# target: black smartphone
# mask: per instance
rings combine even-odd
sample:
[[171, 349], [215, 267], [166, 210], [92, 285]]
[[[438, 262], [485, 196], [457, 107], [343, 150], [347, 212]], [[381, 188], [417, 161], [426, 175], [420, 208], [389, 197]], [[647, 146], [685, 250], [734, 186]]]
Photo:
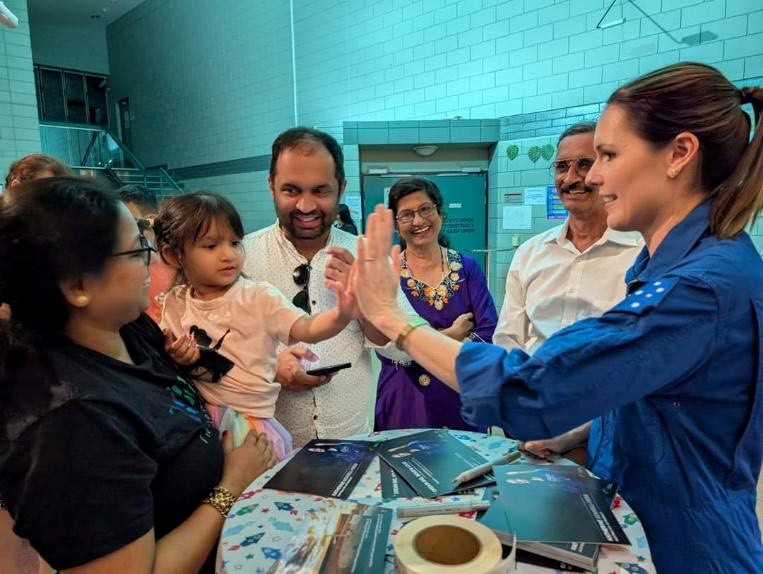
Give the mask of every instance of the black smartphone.
[[341, 370], [349, 368], [352, 366], [351, 363], [344, 363], [340, 364], [333, 365], [307, 370], [306, 373], [313, 376], [323, 376], [327, 375], [332, 374]]

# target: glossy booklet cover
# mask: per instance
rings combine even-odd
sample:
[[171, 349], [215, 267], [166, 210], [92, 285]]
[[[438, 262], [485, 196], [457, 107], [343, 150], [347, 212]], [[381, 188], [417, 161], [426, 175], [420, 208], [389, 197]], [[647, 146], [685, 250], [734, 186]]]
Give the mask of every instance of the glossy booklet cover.
[[[454, 482], [454, 478], [463, 472], [485, 463], [486, 459], [453, 436], [445, 428], [420, 432], [381, 442], [378, 447], [378, 454], [420, 497], [433, 498], [475, 487], [473, 482], [458, 484]], [[477, 483], [482, 480], [481, 486], [491, 483], [492, 478], [477, 477]]]
[[306, 532], [295, 536], [282, 555], [268, 572], [272, 574], [365, 574], [384, 571], [385, 555], [393, 517], [393, 510], [349, 502], [338, 503], [310, 521]]
[[265, 488], [304, 493], [333, 498], [346, 499], [362, 476], [376, 453], [377, 443], [366, 441], [314, 439], [293, 456], [286, 465], [273, 476], [264, 486]]

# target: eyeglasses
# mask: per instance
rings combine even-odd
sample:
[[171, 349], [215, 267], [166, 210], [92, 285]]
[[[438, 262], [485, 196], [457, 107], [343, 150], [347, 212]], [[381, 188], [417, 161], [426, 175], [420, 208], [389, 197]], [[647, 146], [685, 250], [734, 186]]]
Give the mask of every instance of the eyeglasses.
[[557, 176], [562, 175], [568, 172], [570, 166], [574, 166], [575, 171], [582, 176], [586, 175], [593, 165], [595, 160], [592, 158], [583, 157], [581, 158], [575, 158], [558, 160], [551, 163], [550, 168], [553, 175]]
[[149, 241], [141, 234], [139, 237], [140, 248], [111, 254], [109, 257], [125, 256], [132, 255], [142, 254], [143, 262], [147, 267], [150, 263], [152, 253], [156, 253], [156, 251]]
[[398, 222], [407, 224], [412, 222], [417, 214], [424, 219], [430, 219], [437, 211], [437, 207], [432, 204], [425, 204], [414, 210], [403, 210], [398, 213], [395, 218]]
[[311, 308], [308, 289], [310, 276], [310, 270], [311, 268], [309, 264], [301, 264], [294, 269], [292, 277], [295, 284], [302, 289], [294, 296], [292, 302], [294, 305], [310, 314], [311, 312]]

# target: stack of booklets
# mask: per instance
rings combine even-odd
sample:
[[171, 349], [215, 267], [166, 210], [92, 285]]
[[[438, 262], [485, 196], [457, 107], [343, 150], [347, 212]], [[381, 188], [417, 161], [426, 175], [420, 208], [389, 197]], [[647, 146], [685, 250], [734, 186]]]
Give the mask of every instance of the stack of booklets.
[[322, 516], [319, 524], [311, 524], [306, 532], [292, 537], [292, 541], [269, 571], [270, 574], [364, 574], [384, 571], [386, 547], [393, 517], [393, 510], [353, 503], [343, 503], [330, 509], [327, 516]]
[[454, 437], [445, 429], [425, 431], [378, 443], [378, 453], [381, 459], [381, 469], [382, 497], [386, 499], [419, 496], [426, 498], [432, 498], [466, 491], [496, 483], [491, 473], [460, 484], [454, 482], [454, 478], [463, 472], [487, 462], [484, 458]]
[[492, 474], [487, 474], [460, 484], [454, 483], [454, 478], [462, 472], [485, 463], [485, 459], [453, 436], [445, 429], [424, 431], [381, 442], [345, 440], [315, 439], [306, 445], [277, 473], [264, 486], [268, 488], [342, 499], [347, 498], [375, 456], [379, 455], [383, 499], [415, 497], [433, 498], [449, 494], [468, 492], [476, 488], [496, 483]]
[[528, 464], [494, 466], [498, 492], [488, 492], [494, 499], [490, 507], [479, 520], [494, 531], [503, 543], [508, 544], [516, 537], [519, 561], [538, 562], [527, 554], [553, 561], [547, 565], [555, 568], [588, 570], [595, 569], [600, 544], [629, 544], [628, 539], [609, 508], [615, 492], [612, 484], [589, 475], [583, 467], [561, 465], [539, 466]]

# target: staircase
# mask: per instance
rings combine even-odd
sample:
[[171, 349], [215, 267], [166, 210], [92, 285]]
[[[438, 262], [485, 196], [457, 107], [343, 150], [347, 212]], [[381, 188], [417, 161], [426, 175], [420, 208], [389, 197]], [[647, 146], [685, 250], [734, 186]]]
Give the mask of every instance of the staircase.
[[63, 161], [79, 174], [92, 176], [106, 181], [110, 187], [117, 188], [126, 185], [142, 185], [153, 191], [160, 201], [166, 197], [183, 193], [182, 185], [177, 183], [163, 167], [145, 167], [109, 129], [97, 126], [41, 121], [40, 126], [42, 152]]
[[165, 197], [181, 194], [183, 190], [183, 185], [175, 181], [163, 167], [158, 167], [154, 168], [138, 168], [134, 169], [126, 168], [110, 168], [109, 174], [116, 184], [120, 187], [124, 185], [140, 185], [152, 190], [160, 201]]

